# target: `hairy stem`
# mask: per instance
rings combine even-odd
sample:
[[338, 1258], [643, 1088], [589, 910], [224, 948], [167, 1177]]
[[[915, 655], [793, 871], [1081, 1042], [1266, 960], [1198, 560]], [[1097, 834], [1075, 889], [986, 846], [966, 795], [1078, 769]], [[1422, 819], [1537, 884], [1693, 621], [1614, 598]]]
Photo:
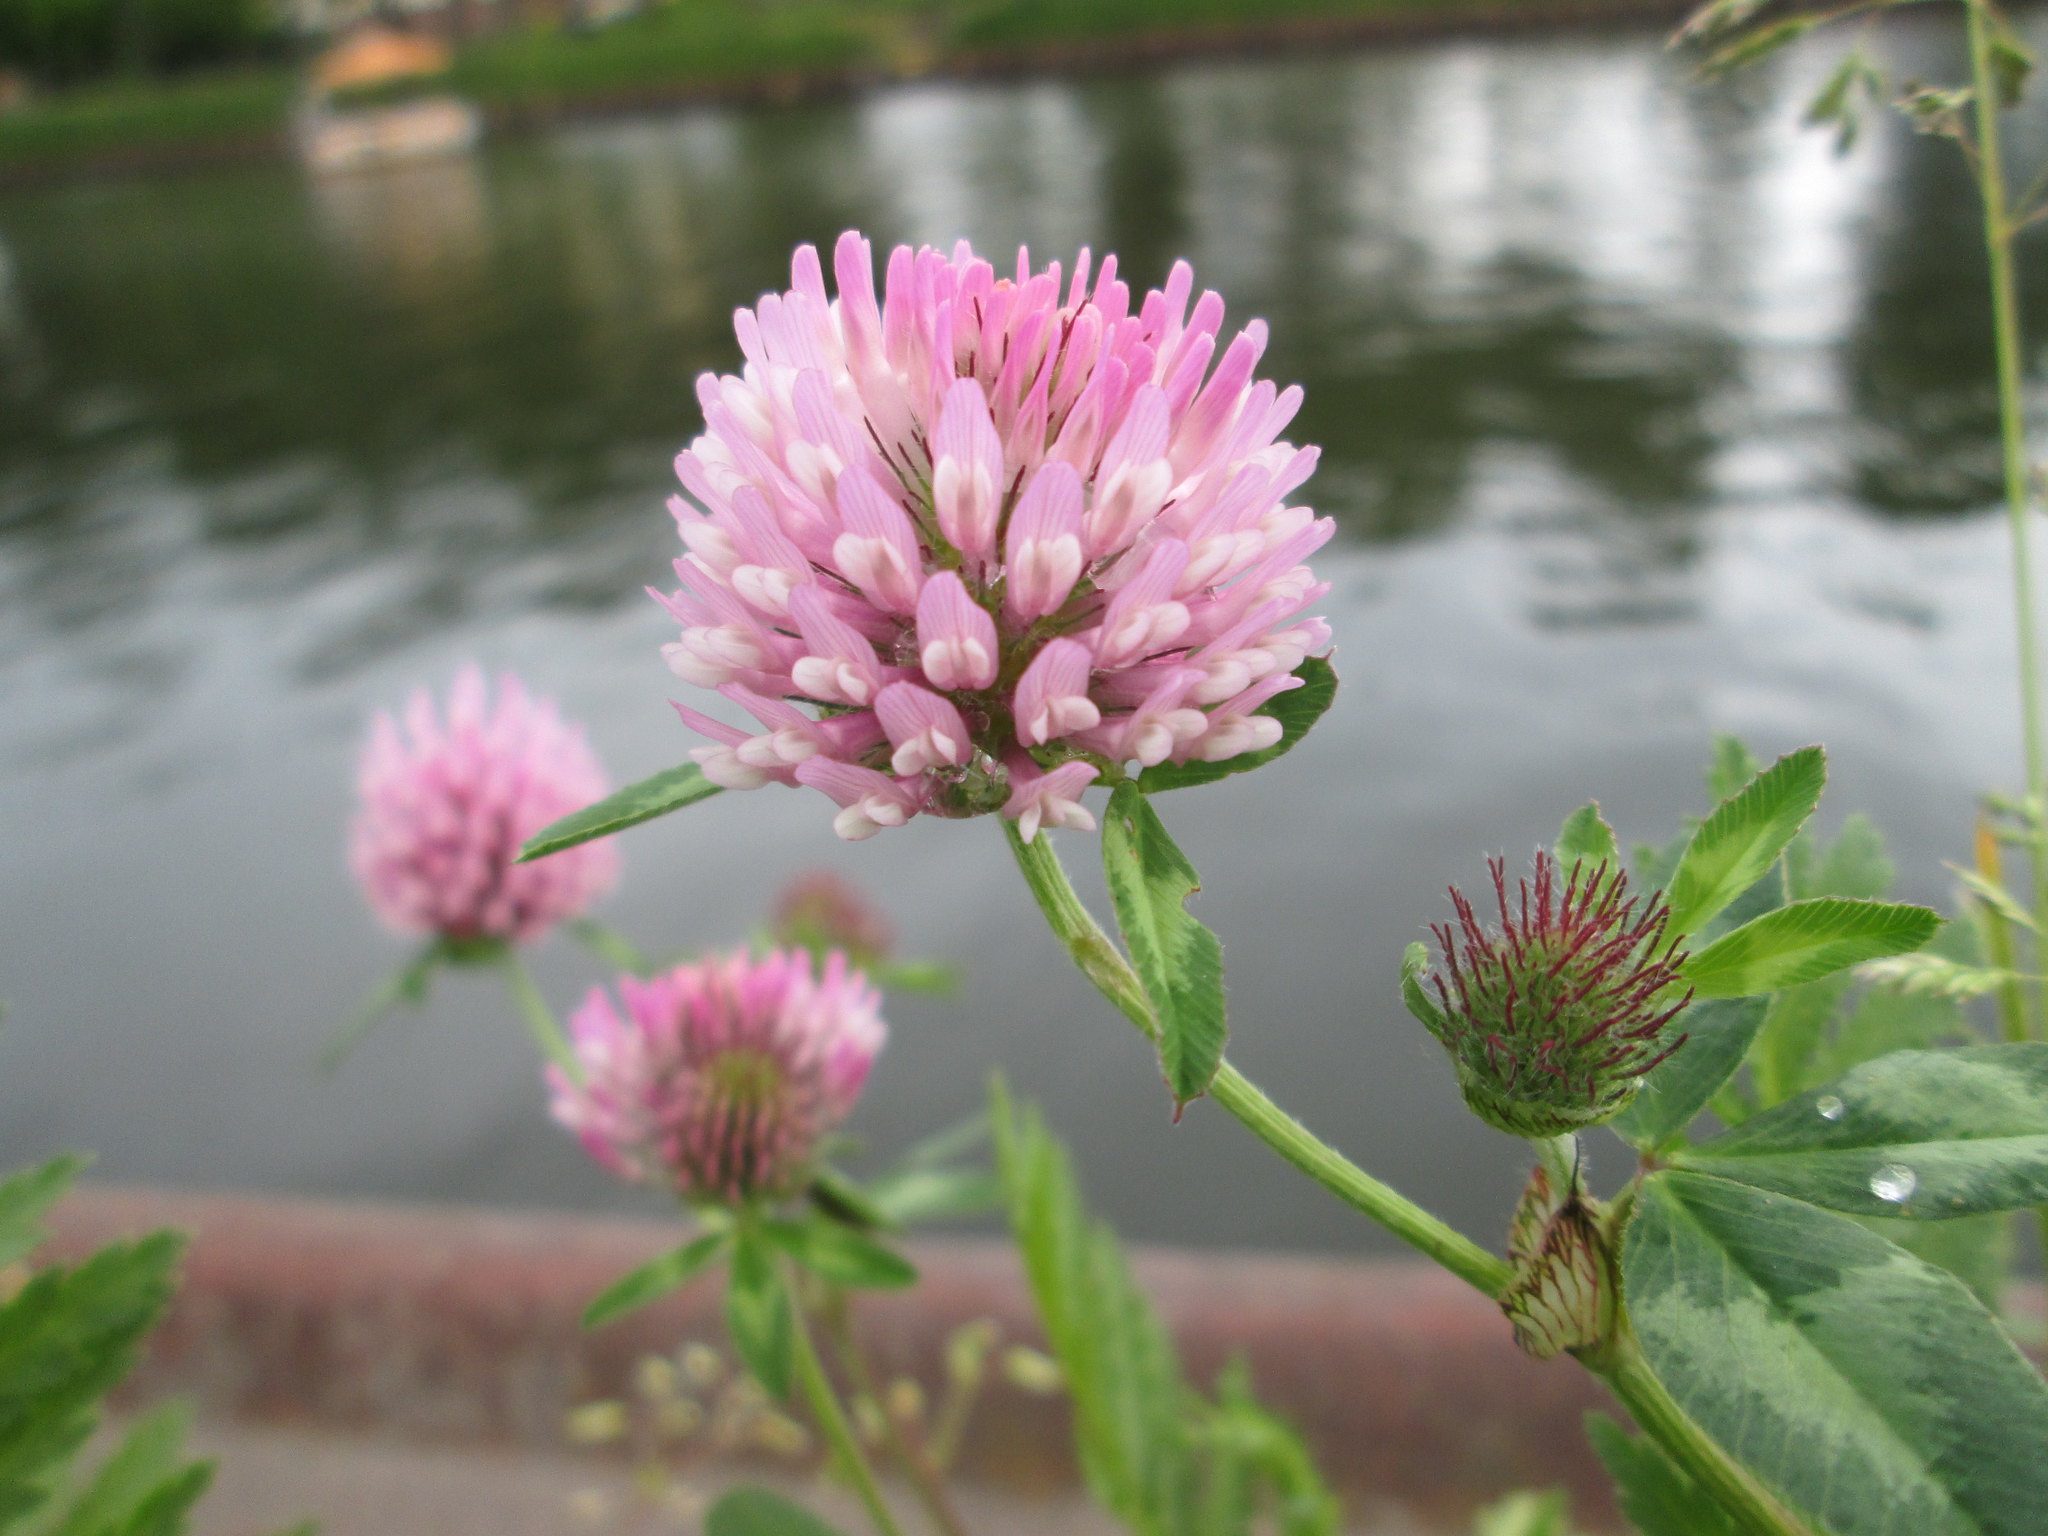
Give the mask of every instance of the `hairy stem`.
[[[1359, 1211], [1487, 1295], [1496, 1298], [1513, 1278], [1509, 1265], [1355, 1165], [1300, 1124], [1226, 1061], [1211, 1082], [1210, 1096], [1288, 1162]], [[1025, 844], [1011, 821], [1002, 823], [1015, 857], [1048, 922], [1085, 976], [1149, 1038], [1157, 1042], [1160, 1028], [1138, 978], [1075, 893], [1046, 832]]]
[[890, 1511], [816, 1349], [800, 1298], [792, 1295], [794, 1361], [799, 1381], [814, 1417], [833, 1454], [833, 1460], [852, 1485], [879, 1536], [903, 1536], [903, 1532]]

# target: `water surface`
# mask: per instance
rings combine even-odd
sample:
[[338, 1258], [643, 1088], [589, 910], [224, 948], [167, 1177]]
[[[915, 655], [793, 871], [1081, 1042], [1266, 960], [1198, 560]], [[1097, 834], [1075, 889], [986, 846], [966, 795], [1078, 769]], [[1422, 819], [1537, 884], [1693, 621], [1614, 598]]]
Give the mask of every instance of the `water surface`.
[[[1113, 80], [912, 86], [824, 107], [691, 113], [494, 146], [480, 158], [313, 184], [282, 167], [0, 197], [0, 1081], [0, 1162], [84, 1145], [108, 1175], [206, 1185], [599, 1207], [632, 1204], [544, 1121], [531, 1052], [488, 983], [460, 977], [323, 1082], [309, 1064], [337, 1022], [404, 950], [362, 911], [341, 862], [353, 756], [366, 713], [470, 658], [518, 668], [583, 719], [622, 780], [677, 762], [692, 743], [667, 710], [666, 622], [640, 588], [667, 579], [669, 458], [696, 427], [694, 375], [735, 363], [729, 312], [783, 279], [790, 246], [858, 225], [877, 239], [1118, 251], [1128, 275], [1155, 283], [1176, 255], [1274, 334], [1266, 371], [1309, 392], [1295, 435], [1327, 449], [1310, 497], [1345, 529], [1323, 558], [1345, 692], [1310, 742], [1268, 771], [1161, 803], [1209, 883], [1200, 911], [1226, 940], [1238, 1062], [1359, 1159], [1491, 1240], [1521, 1175], [1516, 1146], [1464, 1117], [1444, 1063], [1396, 1001], [1398, 954], [1490, 850], [1522, 856], [1592, 795], [1629, 837], [1663, 837], [1697, 802], [1709, 734], [1738, 730], [1765, 753], [1824, 739], [1837, 765], [1829, 814], [1867, 810], [1891, 829], [1907, 894], [1938, 899], [1976, 788], [2013, 779], [2008, 608], [1971, 206], [1945, 145], [1880, 133], [1846, 161], [1797, 123], [1825, 50], [1732, 89], [1701, 89], [1648, 37], [1452, 43], [1331, 59], [1195, 65]], [[630, 836], [612, 922], [659, 948], [737, 940], [783, 880], [826, 865], [874, 890], [912, 951], [966, 967], [963, 998], [908, 1001], [856, 1129], [885, 1149], [972, 1107], [992, 1065], [1047, 1102], [1110, 1210], [1136, 1237], [1361, 1250], [1375, 1238], [1204, 1105], [1175, 1128], [1141, 1042], [1062, 967], [1007, 865], [995, 824], [928, 823], [842, 847], [822, 797], [773, 790], [721, 799]], [[559, 941], [539, 957], [544, 986], [566, 1005], [592, 970]]]

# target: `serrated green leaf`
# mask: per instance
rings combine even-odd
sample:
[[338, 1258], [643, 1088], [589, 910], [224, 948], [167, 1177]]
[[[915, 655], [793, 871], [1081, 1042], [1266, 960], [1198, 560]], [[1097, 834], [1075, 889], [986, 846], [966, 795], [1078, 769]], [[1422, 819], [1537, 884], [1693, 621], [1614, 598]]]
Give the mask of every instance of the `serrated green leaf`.
[[0, 1185], [0, 1269], [27, 1258], [45, 1239], [42, 1221], [87, 1165], [86, 1158], [64, 1155], [10, 1177]]
[[1673, 1155], [1673, 1164], [1852, 1214], [1932, 1220], [2048, 1203], [2048, 1043], [2028, 1042], [1930, 1051], [1899, 1051], [1854, 1068], [1836, 1082], [1794, 1097], [1704, 1145]]
[[713, 1232], [702, 1236], [635, 1269], [605, 1289], [586, 1308], [581, 1318], [583, 1328], [596, 1328], [658, 1300], [687, 1284], [712, 1264], [727, 1245], [729, 1232]]
[[765, 1489], [747, 1487], [736, 1489], [722, 1496], [705, 1516], [704, 1536], [841, 1536], [837, 1531], [794, 1503]]
[[1328, 659], [1309, 656], [1291, 675], [1302, 680], [1300, 686], [1274, 696], [1253, 713], [1280, 720], [1283, 734], [1272, 747], [1247, 752], [1220, 762], [1159, 763], [1143, 770], [1136, 781], [1139, 789], [1146, 794], [1205, 784], [1259, 767], [1289, 752], [1321, 718], [1334, 701], [1338, 685], [1337, 675]]
[[1621, 862], [1618, 844], [1613, 828], [1604, 820], [1598, 802], [1589, 802], [1565, 819], [1554, 847], [1554, 857], [1567, 876], [1582, 862], [1595, 866], [1604, 864], [1614, 871], [1619, 871]]
[[1640, 1187], [1624, 1242], [1623, 1275], [1631, 1321], [1652, 1368], [1688, 1415], [1787, 1503], [1818, 1518], [1836, 1536], [2035, 1536], [2048, 1501], [2048, 1388], [1993, 1319], [1956, 1278], [1909, 1255], [1846, 1217], [1702, 1173], [1671, 1169], [1653, 1175]]
[[1108, 888], [1129, 953], [1160, 1025], [1159, 1046], [1164, 1073], [1178, 1109], [1205, 1093], [1222, 1059], [1227, 1033], [1221, 941], [1186, 910], [1186, 900], [1200, 889], [1200, 877], [1164, 828], [1142, 791], [1127, 782], [1112, 793], [1102, 834], [1103, 859]]
[[520, 862], [532, 861], [657, 818], [720, 793], [722, 788], [704, 777], [701, 767], [693, 762], [660, 772], [547, 826], [524, 843], [518, 856]]
[[44, 1502], [53, 1475], [91, 1432], [99, 1400], [125, 1376], [137, 1346], [167, 1306], [183, 1241], [176, 1234], [160, 1233], [134, 1242], [108, 1245], [75, 1266], [53, 1266], [38, 1272], [0, 1311], [0, 1523]]
[[1066, 1153], [1031, 1105], [1013, 1107], [998, 1085], [992, 1094], [998, 1161], [1010, 1209], [1011, 1226], [1051, 1352], [1059, 1362], [1073, 1406], [1076, 1451], [1085, 1482], [1099, 1504], [1139, 1536], [1183, 1536], [1193, 1525], [1194, 1472], [1184, 1411], [1189, 1397], [1173, 1342], [1133, 1280], [1113, 1233], [1090, 1220]]
[[1816, 807], [1826, 782], [1826, 760], [1820, 747], [1808, 747], [1782, 757], [1722, 803], [1692, 835], [1665, 892], [1672, 912], [1670, 933], [1693, 934], [1767, 873]]
[[1840, 1010], [1855, 981], [1853, 973], [1845, 971], [1809, 983], [1787, 987], [1770, 996], [1762, 1030], [1750, 1054], [1752, 1084], [1757, 1108], [1767, 1108], [1817, 1081], [1814, 1065]]
[[778, 1400], [788, 1395], [793, 1366], [795, 1322], [790, 1295], [770, 1244], [757, 1228], [743, 1224], [736, 1230], [727, 1296], [727, 1321], [737, 1353], [760, 1385]]
[[47, 1536], [105, 1536], [125, 1529], [163, 1485], [191, 1470], [180, 1465], [191, 1416], [189, 1406], [176, 1402], [164, 1404], [130, 1424], [119, 1445], [102, 1462], [60, 1520], [48, 1529]]
[[1919, 1258], [1958, 1277], [1993, 1315], [2001, 1313], [2004, 1289], [2010, 1279], [2014, 1254], [2013, 1229], [2015, 1216], [2005, 1211], [1938, 1221], [1917, 1221], [1906, 1219], [1860, 1218], [1865, 1226]]
[[780, 1221], [766, 1224], [762, 1230], [773, 1243], [810, 1271], [835, 1284], [861, 1289], [906, 1287], [915, 1284], [919, 1274], [910, 1262], [878, 1242], [843, 1225], [823, 1218], [798, 1222]]
[[1736, 1522], [1698, 1488], [1697, 1484], [1648, 1437], [1632, 1436], [1610, 1417], [1595, 1411], [1586, 1414], [1586, 1429], [1593, 1448], [1616, 1485], [1618, 1504], [1639, 1536], [1745, 1536]]
[[1739, 1069], [1766, 1015], [1766, 998], [1738, 998], [1695, 1002], [1668, 1028], [1687, 1037], [1687, 1042], [1648, 1075], [1632, 1101], [1611, 1123], [1613, 1129], [1639, 1151], [1655, 1151], [1679, 1136], [1707, 1105], [1721, 1086]]
[[1932, 910], [1912, 905], [1823, 898], [1777, 908], [1723, 936], [1686, 962], [1681, 974], [1701, 998], [1744, 996], [1803, 984], [1863, 962], [1916, 949], [1931, 939], [1942, 921]]
[[191, 1511], [212, 1484], [215, 1469], [211, 1461], [188, 1464], [153, 1487], [120, 1519], [107, 1523], [74, 1529], [67, 1526], [62, 1536], [183, 1536]]

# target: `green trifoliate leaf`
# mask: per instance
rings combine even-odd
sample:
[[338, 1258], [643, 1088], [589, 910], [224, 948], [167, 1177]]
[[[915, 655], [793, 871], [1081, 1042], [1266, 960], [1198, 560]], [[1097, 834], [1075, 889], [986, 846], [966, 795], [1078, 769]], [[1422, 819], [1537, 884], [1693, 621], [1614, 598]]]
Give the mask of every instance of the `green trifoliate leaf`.
[[585, 1328], [595, 1328], [649, 1304], [677, 1290], [708, 1268], [724, 1249], [731, 1234], [722, 1231], [706, 1234], [641, 1266], [604, 1290], [584, 1311], [581, 1322]]
[[1836, 1082], [1796, 1096], [1700, 1147], [1676, 1154], [1674, 1164], [1851, 1214], [1933, 1220], [2048, 1203], [2048, 1044], [2029, 1042], [1928, 1051], [1900, 1051], [1854, 1068]]
[[1719, 806], [1691, 837], [1665, 892], [1672, 911], [1671, 934], [1694, 934], [1769, 871], [1816, 807], [1826, 782], [1826, 759], [1820, 747], [1809, 747], [1783, 757]]
[[1102, 834], [1103, 858], [1108, 888], [1131, 959], [1159, 1022], [1161, 1063], [1178, 1110], [1204, 1094], [1222, 1059], [1227, 1033], [1221, 941], [1186, 910], [1186, 900], [1201, 888], [1198, 874], [1168, 834], [1141, 790], [1127, 782], [1112, 793]]
[[521, 862], [538, 859], [657, 818], [716, 795], [722, 788], [705, 778], [701, 768], [693, 762], [660, 772], [551, 824], [525, 842], [518, 855]]
[[915, 1284], [918, 1270], [905, 1259], [874, 1240], [827, 1218], [805, 1221], [768, 1223], [763, 1230], [768, 1239], [808, 1270], [835, 1284], [857, 1289], [900, 1288]]
[[1763, 1022], [1769, 1000], [1757, 997], [1696, 1002], [1666, 1028], [1687, 1038], [1684, 1044], [1645, 1077], [1635, 1097], [1611, 1123], [1615, 1131], [1640, 1151], [1656, 1151], [1678, 1137], [1740, 1067]]
[[1607, 1415], [1592, 1411], [1586, 1415], [1587, 1436], [1616, 1486], [1621, 1510], [1639, 1536], [1744, 1536], [1742, 1531], [1656, 1443], [1643, 1436], [1632, 1436]]
[[722, 1496], [705, 1516], [704, 1536], [841, 1536], [838, 1531], [783, 1497], [764, 1489], [747, 1487], [736, 1489]]
[[1622, 1271], [1630, 1318], [1650, 1365], [1688, 1415], [1781, 1498], [1836, 1536], [2035, 1536], [2048, 1499], [2048, 1387], [1965, 1285], [1843, 1216], [1695, 1171], [1665, 1170], [1641, 1185], [1625, 1240]]
[[1620, 871], [1621, 862], [1617, 839], [1611, 826], [1604, 820], [1597, 802], [1590, 802], [1571, 814], [1564, 822], [1554, 848], [1557, 863], [1568, 878], [1582, 863], [1592, 869], [1605, 864], [1610, 871]]
[[752, 1375], [773, 1398], [787, 1397], [793, 1366], [795, 1321], [788, 1289], [768, 1240], [756, 1227], [744, 1224], [737, 1229], [727, 1297], [727, 1319], [736, 1350]]
[[0, 1185], [0, 1269], [13, 1264], [33, 1253], [46, 1236], [42, 1223], [49, 1210], [60, 1200], [86, 1166], [87, 1159], [67, 1154], [12, 1176]]
[[1310, 656], [1292, 674], [1303, 681], [1300, 687], [1278, 694], [1253, 713], [1280, 720], [1283, 734], [1273, 746], [1243, 753], [1220, 762], [1159, 763], [1143, 770], [1136, 782], [1146, 794], [1216, 782], [1221, 778], [1255, 769], [1290, 751], [1319, 720], [1333, 702], [1339, 681], [1329, 660]]
[[1744, 996], [1812, 982], [1856, 964], [1917, 949], [1933, 937], [1942, 920], [1930, 909], [1912, 905], [1823, 898], [1777, 908], [1721, 937], [1695, 955], [1682, 968], [1683, 979], [1703, 998]]

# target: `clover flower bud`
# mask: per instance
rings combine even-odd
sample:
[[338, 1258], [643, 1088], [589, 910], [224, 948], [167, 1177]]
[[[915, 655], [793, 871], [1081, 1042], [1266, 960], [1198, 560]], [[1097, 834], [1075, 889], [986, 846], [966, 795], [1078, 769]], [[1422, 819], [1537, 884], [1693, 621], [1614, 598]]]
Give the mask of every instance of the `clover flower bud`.
[[351, 831], [350, 862], [372, 908], [392, 928], [458, 943], [536, 941], [555, 923], [582, 915], [616, 880], [619, 856], [611, 842], [591, 842], [529, 865], [515, 862], [521, 842], [550, 823], [608, 793], [608, 781], [579, 728], [563, 721], [552, 702], [531, 697], [515, 675], [501, 674], [495, 708], [481, 669], [471, 666], [458, 673], [443, 717], [424, 688], [413, 694], [400, 725], [388, 712], [377, 715], [359, 765], [360, 806]]
[[1555, 1136], [1606, 1121], [1628, 1104], [1645, 1076], [1685, 1040], [1663, 1040], [1664, 1027], [1690, 1002], [1691, 991], [1679, 992], [1685, 955], [1666, 934], [1670, 913], [1660, 893], [1631, 899], [1626, 874], [1580, 863], [1566, 879], [1548, 852], [1537, 853], [1532, 879], [1522, 879], [1511, 905], [1503, 860], [1488, 860], [1500, 916], [1498, 928], [1482, 928], [1470, 902], [1454, 887], [1449, 892], [1458, 921], [1431, 925], [1444, 966], [1427, 977], [1435, 998], [1422, 986], [1428, 958], [1424, 945], [1411, 945], [1404, 969], [1404, 994], [1410, 1008], [1450, 1052], [1465, 1099], [1474, 1112], [1501, 1130], [1531, 1138]]
[[1510, 1322], [1518, 1347], [1536, 1359], [1548, 1360], [1567, 1350], [1582, 1350], [1598, 1346], [1613, 1329], [1616, 1297], [1614, 1261], [1598, 1207], [1588, 1198], [1576, 1164], [1561, 1192], [1544, 1166], [1533, 1168], [1511, 1225], [1508, 1254], [1516, 1273], [1499, 1301]]
[[716, 691], [755, 719], [753, 730], [678, 705], [683, 720], [713, 743], [693, 752], [708, 779], [730, 790], [803, 783], [836, 801], [838, 835], [856, 841], [921, 815], [1010, 817], [1028, 843], [1042, 826], [1093, 826], [1080, 795], [1111, 766], [1223, 760], [1274, 745], [1281, 726], [1259, 711], [1330, 638], [1311, 608], [1329, 591], [1303, 563], [1335, 529], [1289, 499], [1313, 471], [1318, 451], [1282, 440], [1303, 394], [1254, 377], [1267, 332], [1257, 320], [1225, 343], [1223, 302], [1177, 263], [1162, 289], [1135, 297], [1109, 257], [1096, 268], [1084, 250], [1065, 285], [1058, 262], [1034, 273], [1025, 251], [1009, 277], [967, 247], [892, 251], [879, 293], [868, 241], [848, 231], [834, 250], [835, 297], [812, 246], [796, 251], [790, 288], [735, 316], [744, 369], [698, 380], [706, 430], [678, 458], [679, 591], [658, 597], [681, 629], [665, 653], [678, 677]]
[[556, 1065], [548, 1069], [552, 1113], [600, 1163], [627, 1179], [664, 1186], [688, 1198], [731, 1205], [792, 1195], [801, 1187], [821, 1142], [851, 1111], [886, 1035], [878, 993], [839, 951], [815, 965], [809, 952], [799, 949], [717, 956], [644, 980], [625, 975], [617, 984], [622, 1013], [603, 989], [594, 989], [570, 1023], [571, 1042], [580, 1070], [574, 1077]]

